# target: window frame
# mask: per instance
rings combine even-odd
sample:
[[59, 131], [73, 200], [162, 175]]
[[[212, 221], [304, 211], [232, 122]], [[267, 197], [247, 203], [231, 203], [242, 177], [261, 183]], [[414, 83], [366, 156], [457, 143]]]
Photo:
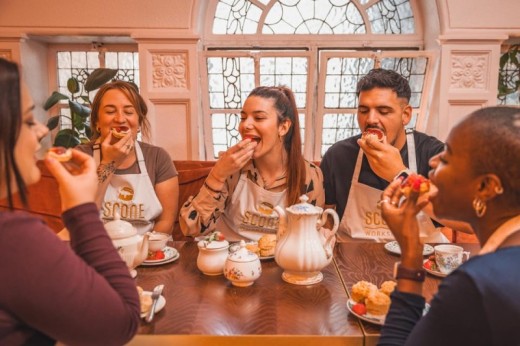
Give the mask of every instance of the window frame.
[[[269, 52], [282, 56], [294, 56], [294, 52], [305, 51], [309, 55], [305, 119], [304, 157], [310, 160], [321, 160], [321, 154], [323, 117], [326, 112], [330, 113], [331, 109], [324, 107], [324, 81], [325, 73], [320, 73], [326, 65], [325, 57], [331, 54], [363, 57], [377, 55], [382, 57], [399, 55], [401, 57], [427, 56], [429, 62], [426, 72], [420, 108], [414, 111], [419, 114], [415, 128], [424, 131], [428, 122], [427, 107], [430, 101], [430, 91], [432, 87], [432, 74], [436, 65], [436, 56], [430, 52], [424, 51], [424, 42], [423, 19], [418, 0], [409, 0], [415, 22], [415, 34], [371, 34], [367, 24], [367, 34], [315, 34], [309, 35], [289, 34], [262, 34], [261, 25], [275, 1], [271, 1], [265, 6], [258, 0], [249, 1], [263, 9], [256, 34], [212, 34], [213, 22], [218, 0], [211, 0], [207, 7], [200, 62], [202, 103], [205, 158], [207, 160], [213, 159], [212, 123], [208, 111], [217, 112], [209, 108], [209, 91], [206, 59], [215, 55], [222, 56], [228, 51], [232, 57], [239, 52], [245, 56], [252, 56], [250, 51]], [[370, 0], [362, 6], [358, 0], [351, 0], [359, 9], [365, 23], [369, 23], [366, 9], [380, 0]], [[255, 69], [255, 86], [259, 85], [259, 75]], [[227, 113], [234, 113], [233, 109], [218, 110]], [[338, 108], [333, 111], [341, 114]]]

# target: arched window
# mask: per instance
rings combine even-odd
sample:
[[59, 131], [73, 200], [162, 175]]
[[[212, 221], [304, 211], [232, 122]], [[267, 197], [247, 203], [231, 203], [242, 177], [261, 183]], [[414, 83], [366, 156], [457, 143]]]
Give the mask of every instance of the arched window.
[[411, 126], [423, 129], [427, 121], [425, 112], [433, 60], [431, 54], [421, 50], [423, 46], [422, 24], [415, 0], [215, 0], [210, 3], [207, 13], [204, 43], [202, 78], [206, 159], [216, 158], [219, 151], [225, 150], [239, 141], [238, 127], [240, 109], [250, 91], [258, 85], [286, 85], [294, 91], [301, 121], [306, 159], [319, 160], [329, 146], [339, 140], [359, 133], [356, 118], [357, 99], [355, 94], [356, 82], [372, 68], [379, 67], [396, 70], [410, 81], [413, 95], [411, 103], [414, 108], [414, 119]]

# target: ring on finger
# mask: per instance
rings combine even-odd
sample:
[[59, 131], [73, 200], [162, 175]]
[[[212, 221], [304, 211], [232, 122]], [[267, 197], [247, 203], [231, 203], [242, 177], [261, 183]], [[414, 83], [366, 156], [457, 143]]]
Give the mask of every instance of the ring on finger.
[[391, 201], [387, 198], [384, 198], [380, 200], [377, 203], [377, 207], [379, 207], [379, 208], [385, 203], [389, 202]]

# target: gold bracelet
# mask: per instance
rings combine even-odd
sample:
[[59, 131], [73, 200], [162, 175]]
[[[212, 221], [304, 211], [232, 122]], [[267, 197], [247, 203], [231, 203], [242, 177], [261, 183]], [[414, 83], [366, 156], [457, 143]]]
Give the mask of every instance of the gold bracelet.
[[220, 190], [216, 190], [209, 186], [205, 180], [203, 185], [209, 190], [214, 193], [219, 194], [223, 192]]

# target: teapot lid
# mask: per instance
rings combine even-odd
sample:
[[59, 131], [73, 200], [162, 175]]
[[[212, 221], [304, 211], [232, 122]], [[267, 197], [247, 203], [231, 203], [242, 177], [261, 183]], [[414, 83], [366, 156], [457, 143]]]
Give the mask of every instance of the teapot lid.
[[119, 239], [131, 237], [137, 234], [136, 230], [131, 223], [127, 222], [128, 221], [121, 220], [120, 215], [116, 212], [114, 216], [114, 220], [108, 222], [104, 224], [104, 226], [108, 234], [111, 239]]
[[306, 202], [310, 199], [304, 194], [299, 197], [301, 203], [293, 205], [287, 208], [288, 211], [294, 214], [313, 215], [319, 214], [322, 212], [322, 208], [318, 207]]
[[250, 251], [246, 248], [245, 240], [241, 240], [239, 244], [239, 249], [229, 254], [228, 259], [235, 262], [250, 262], [259, 259], [258, 255]]

